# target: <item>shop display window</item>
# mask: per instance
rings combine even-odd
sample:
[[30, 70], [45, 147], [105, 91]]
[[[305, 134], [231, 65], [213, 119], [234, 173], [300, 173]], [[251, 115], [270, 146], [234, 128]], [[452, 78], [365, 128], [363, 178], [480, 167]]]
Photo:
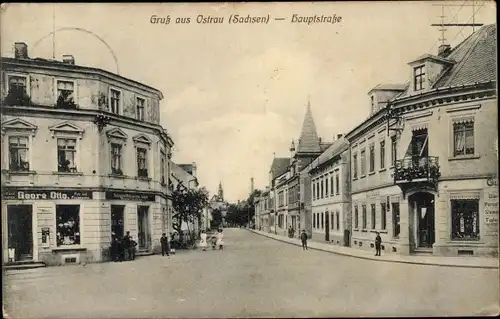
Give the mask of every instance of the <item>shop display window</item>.
[[76, 245], [80, 244], [80, 205], [56, 205], [56, 217], [57, 239], [57, 246]]

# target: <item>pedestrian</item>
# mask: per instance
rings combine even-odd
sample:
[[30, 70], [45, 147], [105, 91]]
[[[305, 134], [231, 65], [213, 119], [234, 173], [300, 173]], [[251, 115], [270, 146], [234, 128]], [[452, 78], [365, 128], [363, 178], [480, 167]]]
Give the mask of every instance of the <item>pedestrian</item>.
[[119, 254], [118, 245], [118, 241], [115, 233], [113, 231], [112, 235], [111, 244], [111, 260], [115, 262], [118, 261]]
[[292, 226], [289, 226], [288, 231], [288, 237], [291, 238], [292, 236]]
[[219, 248], [219, 250], [223, 250], [223, 236], [224, 238], [222, 231], [222, 229], [219, 229], [217, 235], [216, 233], [216, 237], [217, 239], [216, 244]]
[[302, 230], [300, 237], [301, 238], [302, 246], [303, 250], [308, 250], [307, 243], [308, 236], [306, 232], [304, 231], [306, 230]]
[[168, 257], [169, 255], [169, 247], [168, 238], [166, 237], [166, 233], [163, 233], [161, 238], [160, 239], [162, 254], [162, 256], [165, 256], [165, 253]]
[[130, 253], [129, 255], [130, 249], [130, 244], [131, 246], [130, 240], [131, 238], [130, 233], [131, 232], [127, 231], [121, 242], [122, 246], [121, 248], [124, 260], [129, 260], [130, 258]]
[[202, 251], [206, 251], [207, 245], [207, 235], [205, 231], [203, 229], [200, 235], [200, 246], [202, 249]]
[[375, 244], [376, 252], [375, 256], [381, 256], [381, 244], [382, 240], [378, 231], [375, 240]]

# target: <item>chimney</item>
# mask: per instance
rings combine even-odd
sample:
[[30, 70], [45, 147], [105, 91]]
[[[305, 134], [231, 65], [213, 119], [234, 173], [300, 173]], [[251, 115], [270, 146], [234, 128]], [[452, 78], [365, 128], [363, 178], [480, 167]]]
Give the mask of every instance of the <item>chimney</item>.
[[73, 56], [71, 55], [64, 55], [62, 56], [63, 62], [63, 63], [72, 64], [70, 65], [75, 65], [75, 60]]
[[443, 57], [447, 56], [450, 50], [451, 50], [451, 46], [448, 44], [441, 44], [438, 49], [438, 56]]
[[342, 138], [343, 134], [337, 134], [336, 138], [337, 136], [337, 140], [341, 138]]
[[28, 59], [28, 48], [26, 43], [22, 42], [17, 42], [14, 44], [15, 58], [18, 59]]

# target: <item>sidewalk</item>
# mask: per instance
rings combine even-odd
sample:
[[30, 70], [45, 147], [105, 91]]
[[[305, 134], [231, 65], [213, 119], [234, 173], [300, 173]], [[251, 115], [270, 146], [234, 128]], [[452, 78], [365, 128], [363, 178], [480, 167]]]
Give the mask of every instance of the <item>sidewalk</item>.
[[[499, 261], [497, 258], [477, 257], [451, 257], [429, 256], [413, 256], [390, 255], [374, 256], [372, 251], [360, 250], [353, 248], [332, 245], [324, 243], [316, 242], [308, 240], [308, 248], [337, 254], [357, 258], [389, 262], [415, 264], [451, 267], [480, 268], [489, 269], [499, 269]], [[295, 238], [290, 238], [261, 231], [249, 229], [255, 233], [276, 240], [295, 245], [301, 246], [300, 240]]]

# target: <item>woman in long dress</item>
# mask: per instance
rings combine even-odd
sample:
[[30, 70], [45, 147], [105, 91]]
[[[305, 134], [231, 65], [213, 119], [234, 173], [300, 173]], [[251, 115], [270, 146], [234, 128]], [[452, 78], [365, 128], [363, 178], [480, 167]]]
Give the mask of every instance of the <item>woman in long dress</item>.
[[222, 229], [219, 229], [217, 234], [216, 235], [216, 240], [217, 238], [216, 244], [219, 248], [219, 250], [223, 250], [223, 236]]
[[207, 245], [207, 235], [204, 230], [203, 230], [200, 236], [200, 246], [202, 249], [202, 251], [206, 251]]

